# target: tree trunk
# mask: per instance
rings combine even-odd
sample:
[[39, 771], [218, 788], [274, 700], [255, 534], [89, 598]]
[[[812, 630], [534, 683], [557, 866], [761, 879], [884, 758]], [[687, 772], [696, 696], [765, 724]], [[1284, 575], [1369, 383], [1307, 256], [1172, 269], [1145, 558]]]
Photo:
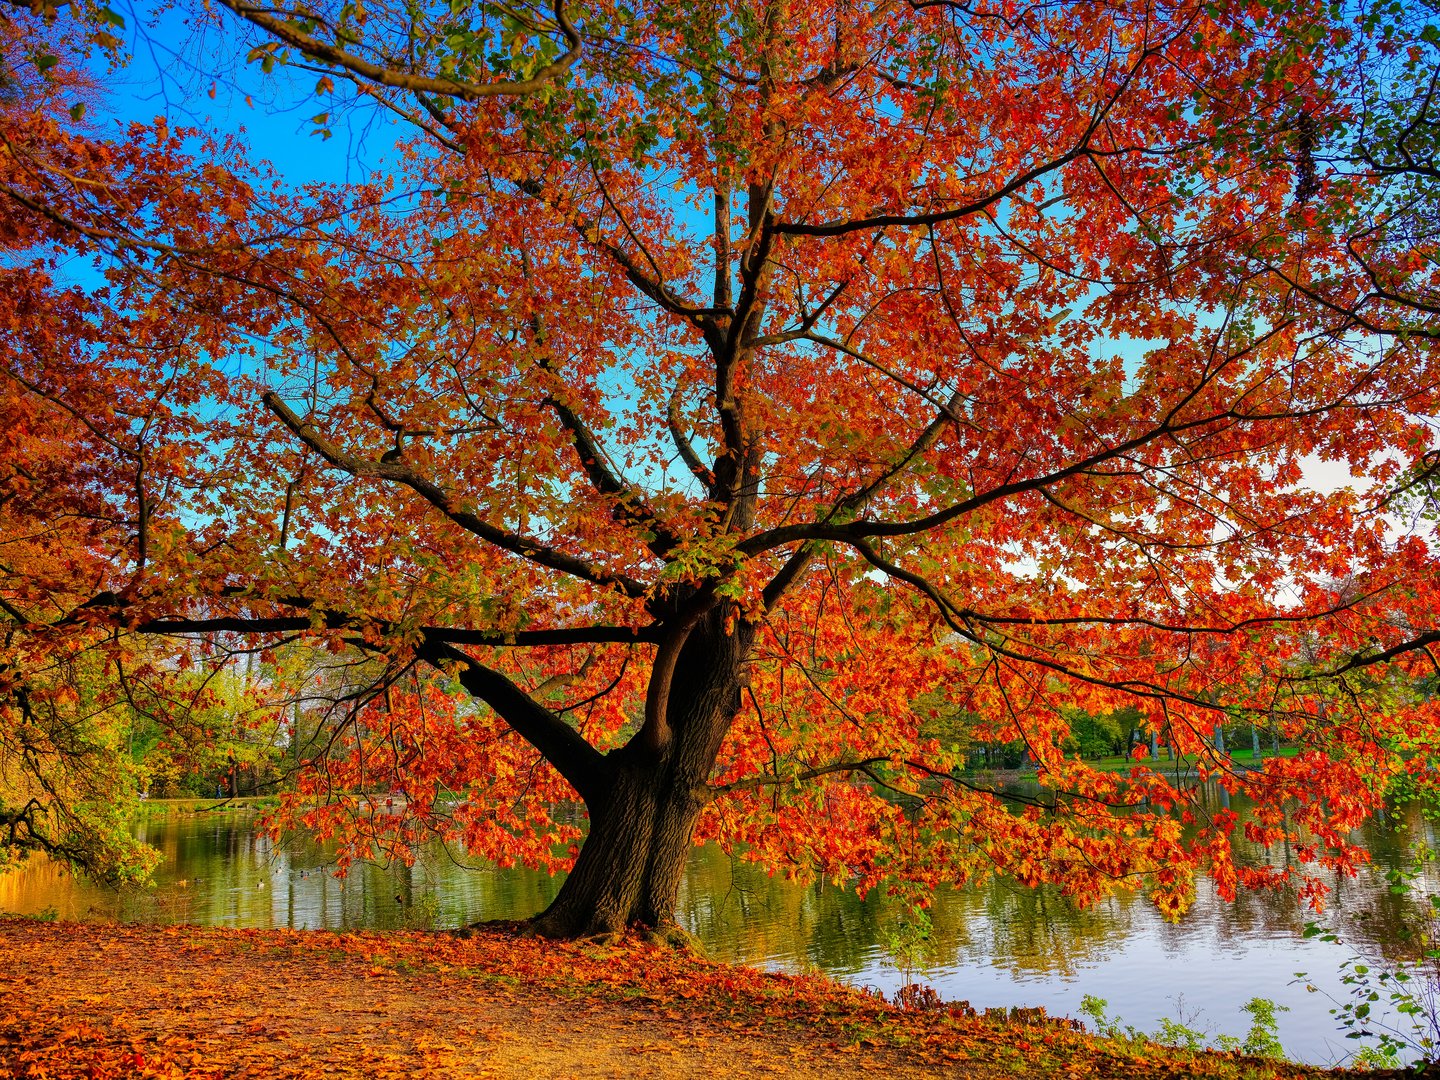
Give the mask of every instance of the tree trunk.
[[645, 768], [637, 763], [622, 765], [606, 798], [589, 807], [590, 828], [575, 864], [554, 902], [535, 922], [535, 929], [548, 936], [565, 937], [585, 936], [615, 932], [637, 924], [650, 930], [673, 926], [678, 890], [696, 821], [705, 802], [698, 792], [683, 790], [657, 768]]
[[741, 624], [726, 634], [718, 612], [703, 620], [680, 651], [668, 697], [669, 737], [661, 747], [647, 746], [639, 737], [605, 757], [610, 770], [607, 782], [587, 799], [590, 828], [573, 868], [552, 905], [534, 920], [535, 929], [546, 936], [572, 937], [608, 934], [634, 926], [662, 932], [674, 927], [678, 893], [697, 820], [709, 797], [706, 781], [740, 702], [740, 672], [753, 640], [753, 631]]

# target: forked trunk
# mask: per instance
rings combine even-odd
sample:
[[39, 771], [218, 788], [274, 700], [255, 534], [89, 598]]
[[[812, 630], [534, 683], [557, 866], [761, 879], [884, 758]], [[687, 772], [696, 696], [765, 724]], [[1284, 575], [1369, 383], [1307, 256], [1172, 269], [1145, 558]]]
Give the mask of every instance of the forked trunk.
[[612, 933], [635, 925], [660, 930], [673, 924], [679, 885], [703, 799], [657, 767], [622, 766], [607, 798], [590, 807], [590, 830], [574, 866], [552, 905], [535, 922], [536, 929], [547, 936], [572, 937]]
[[573, 937], [608, 934], [636, 926], [661, 932], [674, 926], [678, 893], [696, 824], [708, 796], [705, 783], [739, 703], [739, 674], [754, 635], [742, 626], [726, 634], [716, 619], [707, 619], [691, 636], [680, 653], [669, 694], [667, 739], [657, 749], [638, 738], [606, 758], [613, 770], [606, 785], [587, 800], [590, 828], [572, 871], [551, 906], [534, 921], [535, 930], [548, 936]]

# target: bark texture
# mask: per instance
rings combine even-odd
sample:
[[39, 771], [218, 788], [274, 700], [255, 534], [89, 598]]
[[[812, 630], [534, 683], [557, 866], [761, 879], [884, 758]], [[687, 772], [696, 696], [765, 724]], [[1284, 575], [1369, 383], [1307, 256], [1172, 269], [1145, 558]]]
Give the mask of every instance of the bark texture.
[[739, 622], [727, 634], [720, 612], [711, 612], [688, 636], [671, 675], [666, 712], [667, 736], [657, 744], [639, 737], [605, 757], [605, 779], [585, 799], [591, 825], [572, 871], [551, 906], [535, 920], [536, 931], [549, 936], [570, 937], [607, 934], [635, 926], [662, 932], [674, 926], [678, 893], [697, 820], [709, 797], [706, 782], [739, 704], [742, 668], [753, 642], [753, 630]]

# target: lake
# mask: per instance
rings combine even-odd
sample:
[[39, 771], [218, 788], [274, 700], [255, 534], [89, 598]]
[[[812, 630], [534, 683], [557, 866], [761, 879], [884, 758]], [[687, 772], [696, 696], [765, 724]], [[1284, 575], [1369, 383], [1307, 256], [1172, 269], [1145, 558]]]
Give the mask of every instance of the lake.
[[[1226, 905], [1202, 880], [1194, 909], [1177, 925], [1167, 924], [1141, 897], [1122, 897], [1079, 911], [1054, 893], [997, 881], [937, 895], [927, 953], [914, 975], [944, 996], [977, 1006], [1042, 1005], [1052, 1014], [1078, 1016], [1082, 994], [1107, 999], [1111, 1016], [1148, 1031], [1169, 1017], [1210, 1032], [1243, 1036], [1249, 1024], [1239, 1007], [1252, 997], [1267, 997], [1289, 1009], [1279, 1015], [1279, 1036], [1291, 1058], [1322, 1064], [1339, 1063], [1357, 1047], [1338, 1031], [1326, 994], [1343, 997], [1338, 970], [1352, 948], [1300, 936], [1310, 915], [1286, 894], [1252, 894]], [[529, 917], [549, 903], [561, 880], [539, 872], [466, 866], [462, 853], [435, 845], [423, 848], [414, 866], [357, 865], [346, 878], [334, 878], [327, 849], [296, 837], [276, 842], [258, 830], [254, 812], [166, 813], [153, 804], [135, 824], [136, 836], [158, 847], [166, 858], [151, 889], [114, 892], [40, 860], [0, 877], [0, 912], [34, 915], [52, 908], [60, 918], [308, 929], [453, 927], [480, 920]], [[821, 970], [848, 982], [892, 992], [906, 980], [889, 948], [900, 912], [888, 898], [825, 884], [797, 885], [707, 847], [694, 851], [680, 895], [679, 918], [714, 958], [789, 971]], [[1421, 882], [1409, 898], [1390, 895], [1381, 871], [1404, 861], [1410, 840], [1436, 841], [1432, 824], [1413, 812], [1370, 827], [1363, 837], [1376, 866], [1357, 880], [1337, 880], [1326, 922], [1372, 952], [1394, 953], [1404, 918], [1439, 881]], [[1311, 992], [1294, 976], [1301, 970], [1321, 992]], [[1288, 852], [1251, 852], [1283, 863]]]

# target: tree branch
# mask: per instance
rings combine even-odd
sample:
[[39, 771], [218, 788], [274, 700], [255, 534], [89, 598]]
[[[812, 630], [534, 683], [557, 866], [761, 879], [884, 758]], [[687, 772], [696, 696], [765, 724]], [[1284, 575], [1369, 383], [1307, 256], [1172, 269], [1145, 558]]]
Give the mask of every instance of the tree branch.
[[[1404, 654], [1415, 651], [1428, 651], [1429, 645], [1440, 644], [1440, 631], [1427, 631], [1412, 639], [1375, 654], [1357, 654], [1345, 663], [1321, 673], [1290, 677], [1286, 680], [1291, 682], [1308, 681], [1319, 678], [1335, 678], [1348, 672], [1372, 665], [1386, 663]], [[1435, 658], [1431, 656], [1432, 664]]]
[[1065, 153], [1022, 171], [984, 196], [943, 211], [914, 214], [883, 214], [855, 220], [815, 224], [796, 222], [777, 222], [774, 230], [782, 235], [835, 236], [861, 231], [898, 227], [929, 226], [966, 217], [985, 210], [1034, 182], [1093, 152], [1090, 145], [1092, 139], [1145, 63], [1158, 53], [1154, 45], [1142, 51], [1111, 93], [1096, 107], [1072, 148]]
[[[1145, 432], [1098, 451], [1070, 464], [1039, 475], [1002, 484], [926, 516], [905, 521], [856, 521], [840, 525], [829, 525], [824, 521], [778, 527], [755, 535], [737, 544], [735, 549], [747, 555], [754, 555], [773, 548], [805, 540], [831, 540], [847, 542], [862, 538], [911, 535], [932, 530], [990, 503], [1050, 486], [1093, 469], [1097, 466], [1130, 453], [1163, 437], [1172, 436], [1227, 420], [1245, 422], [1278, 419], [1283, 416], [1297, 420], [1338, 407], [1338, 402], [1292, 412], [1251, 414], [1232, 408], [1180, 422], [1175, 417], [1185, 400], [1170, 410], [1164, 419]], [[1272, 329], [1260, 339], [1264, 341], [1284, 329], [1288, 323]], [[1250, 352], [1258, 342], [1245, 349]], [[1192, 390], [1186, 401], [1195, 396]]]
[[667, 423], [673, 441], [681, 458], [693, 476], [710, 492], [714, 482], [714, 474], [702, 461], [684, 431], [680, 407], [682, 388], [678, 380], [668, 403]]
[[[939, 413], [926, 427], [897, 462], [888, 468], [864, 487], [835, 503], [821, 521], [829, 521], [839, 514], [859, 512], [895, 476], [902, 472], [917, 458], [933, 447], [947, 423], [955, 420], [957, 408], [962, 398], [957, 391], [946, 404], [939, 406]], [[818, 549], [815, 543], [806, 542], [793, 554], [765, 587], [762, 594], [766, 611], [771, 610], [813, 559]]]
[[[580, 463], [595, 490], [603, 496], [613, 499], [612, 515], [618, 522], [650, 534], [641, 541], [657, 557], [662, 558], [679, 543], [678, 537], [659, 517], [636, 485], [621, 478], [610, 466], [595, 436], [583, 419], [564, 401], [554, 393], [546, 393], [545, 402], [555, 413], [564, 429], [568, 432]], [[531, 328], [535, 344], [542, 349], [547, 339], [543, 318], [538, 313], [532, 317]], [[535, 361], [540, 369], [558, 379], [552, 356], [547, 351]], [[528, 279], [530, 269], [528, 254], [521, 251], [521, 263]]]
[[540, 705], [503, 674], [477, 661], [461, 650], [443, 642], [434, 641], [423, 644], [418, 655], [437, 668], [444, 671], [447, 665], [457, 666], [459, 681], [468, 691], [491, 707], [502, 720], [528, 742], [548, 761], [588, 804], [603, 793], [610, 781], [612, 771], [604, 756], [553, 712]]
[[555, 20], [569, 47], [566, 53], [525, 80], [475, 83], [408, 72], [370, 61], [336, 45], [323, 42], [303, 30], [295, 21], [277, 16], [271, 9], [241, 0], [219, 0], [233, 13], [312, 59], [343, 70], [371, 83], [421, 94], [430, 94], [472, 101], [499, 96], [523, 96], [537, 92], [562, 77], [582, 54], [582, 38], [564, 11], [564, 0], [556, 0], [553, 8]]
[[498, 527], [478, 516], [466, 503], [458, 501], [435, 482], [420, 476], [402, 462], [369, 461], [347, 453], [318, 433], [308, 421], [298, 416], [272, 391], [266, 391], [262, 399], [268, 408], [278, 416], [288, 429], [332, 465], [358, 478], [381, 479], [409, 487], [460, 527], [495, 546], [535, 563], [592, 583], [614, 587], [633, 599], [643, 598], [647, 591], [644, 584], [624, 574], [608, 572], [574, 555], [541, 544], [529, 538]]
[[[508, 631], [426, 626], [419, 631], [427, 640], [456, 645], [526, 648], [583, 644], [639, 644], [658, 641], [658, 633], [654, 629], [619, 626], [588, 626]], [[348, 629], [367, 623], [384, 631], [392, 629], [391, 624], [330, 611], [310, 616], [249, 617], [243, 616], [218, 616], [206, 618], [170, 618], [147, 620], [130, 628], [135, 632], [148, 635], [181, 635], [225, 632], [259, 634], [300, 632], [317, 629], [317, 620], [324, 629]]]

